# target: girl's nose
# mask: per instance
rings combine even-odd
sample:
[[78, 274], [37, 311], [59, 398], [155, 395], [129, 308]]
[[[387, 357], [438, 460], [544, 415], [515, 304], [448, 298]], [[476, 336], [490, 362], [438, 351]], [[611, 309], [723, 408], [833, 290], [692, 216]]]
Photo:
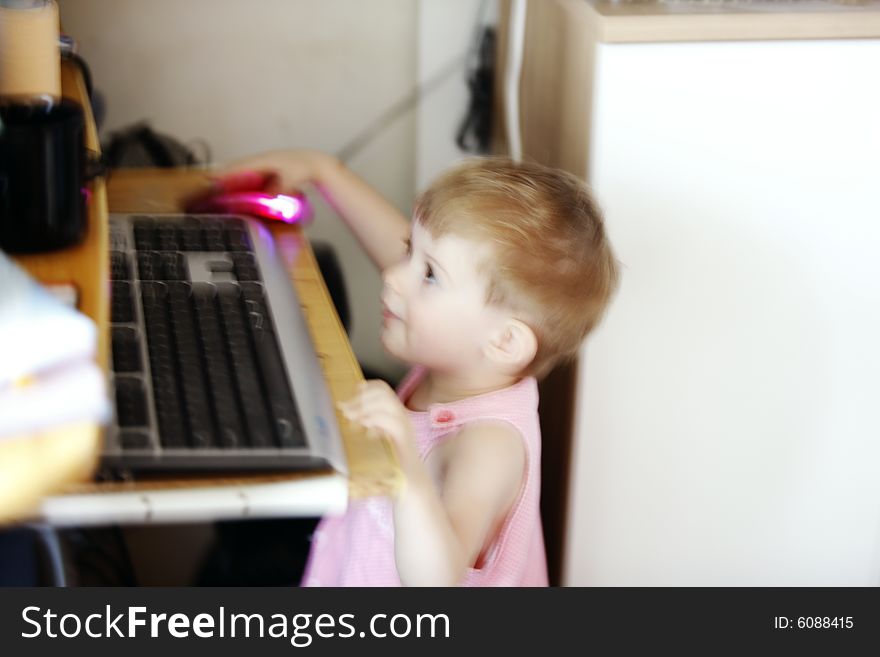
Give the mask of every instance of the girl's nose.
[[383, 282], [383, 286], [396, 294], [400, 294], [401, 290], [401, 274], [403, 270], [403, 263], [397, 263], [385, 269], [382, 276]]

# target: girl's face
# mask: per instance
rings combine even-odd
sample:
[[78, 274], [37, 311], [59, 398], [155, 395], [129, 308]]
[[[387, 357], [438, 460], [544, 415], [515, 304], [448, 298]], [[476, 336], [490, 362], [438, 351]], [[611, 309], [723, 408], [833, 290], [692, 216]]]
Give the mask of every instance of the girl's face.
[[470, 370], [483, 360], [483, 347], [502, 316], [501, 312], [485, 304], [489, 279], [478, 269], [490, 256], [489, 247], [455, 235], [445, 235], [435, 240], [418, 222], [414, 221], [407, 255], [403, 261], [385, 270], [383, 274], [383, 327], [381, 337], [385, 349], [392, 355], [411, 364], [419, 364], [441, 372], [462, 372]]

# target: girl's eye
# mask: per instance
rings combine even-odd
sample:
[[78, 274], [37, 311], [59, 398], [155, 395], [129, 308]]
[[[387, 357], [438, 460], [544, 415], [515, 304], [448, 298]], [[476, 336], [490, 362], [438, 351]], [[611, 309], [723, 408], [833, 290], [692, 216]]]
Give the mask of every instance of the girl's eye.
[[430, 264], [427, 264], [424, 276], [424, 281], [431, 283], [437, 282], [436, 281], [433, 270]]
[[411, 240], [407, 238], [408, 239], [404, 239], [405, 251], [406, 257], [409, 258], [412, 254], [412, 245]]

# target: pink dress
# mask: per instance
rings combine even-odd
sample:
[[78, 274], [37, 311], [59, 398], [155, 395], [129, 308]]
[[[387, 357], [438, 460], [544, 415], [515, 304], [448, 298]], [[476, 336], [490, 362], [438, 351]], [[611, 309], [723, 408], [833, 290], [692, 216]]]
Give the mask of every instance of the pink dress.
[[[452, 435], [466, 423], [489, 420], [510, 422], [520, 433], [525, 444], [527, 463], [522, 488], [479, 569], [470, 568], [461, 582], [461, 586], [547, 586], [546, 561], [540, 514], [540, 464], [541, 442], [538, 415], [538, 393], [536, 379], [528, 377], [506, 389], [450, 403], [433, 405], [425, 412], [408, 411], [415, 430], [417, 445], [423, 461], [433, 448]], [[394, 529], [392, 503], [388, 498], [377, 497], [351, 502], [345, 516], [324, 518], [316, 528], [302, 582], [302, 586], [400, 586], [394, 555]], [[406, 401], [427, 371], [417, 366], [408, 374], [398, 389], [399, 399]]]

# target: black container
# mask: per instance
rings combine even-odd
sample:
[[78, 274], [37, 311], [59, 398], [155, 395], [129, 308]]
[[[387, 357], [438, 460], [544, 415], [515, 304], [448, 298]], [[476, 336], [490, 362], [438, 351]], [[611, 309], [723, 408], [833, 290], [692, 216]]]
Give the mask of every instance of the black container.
[[72, 101], [65, 99], [59, 102], [36, 100], [32, 102], [0, 102], [0, 248], [10, 253], [28, 253], [50, 251], [74, 245], [83, 239], [86, 227], [84, 115], [81, 106]]

